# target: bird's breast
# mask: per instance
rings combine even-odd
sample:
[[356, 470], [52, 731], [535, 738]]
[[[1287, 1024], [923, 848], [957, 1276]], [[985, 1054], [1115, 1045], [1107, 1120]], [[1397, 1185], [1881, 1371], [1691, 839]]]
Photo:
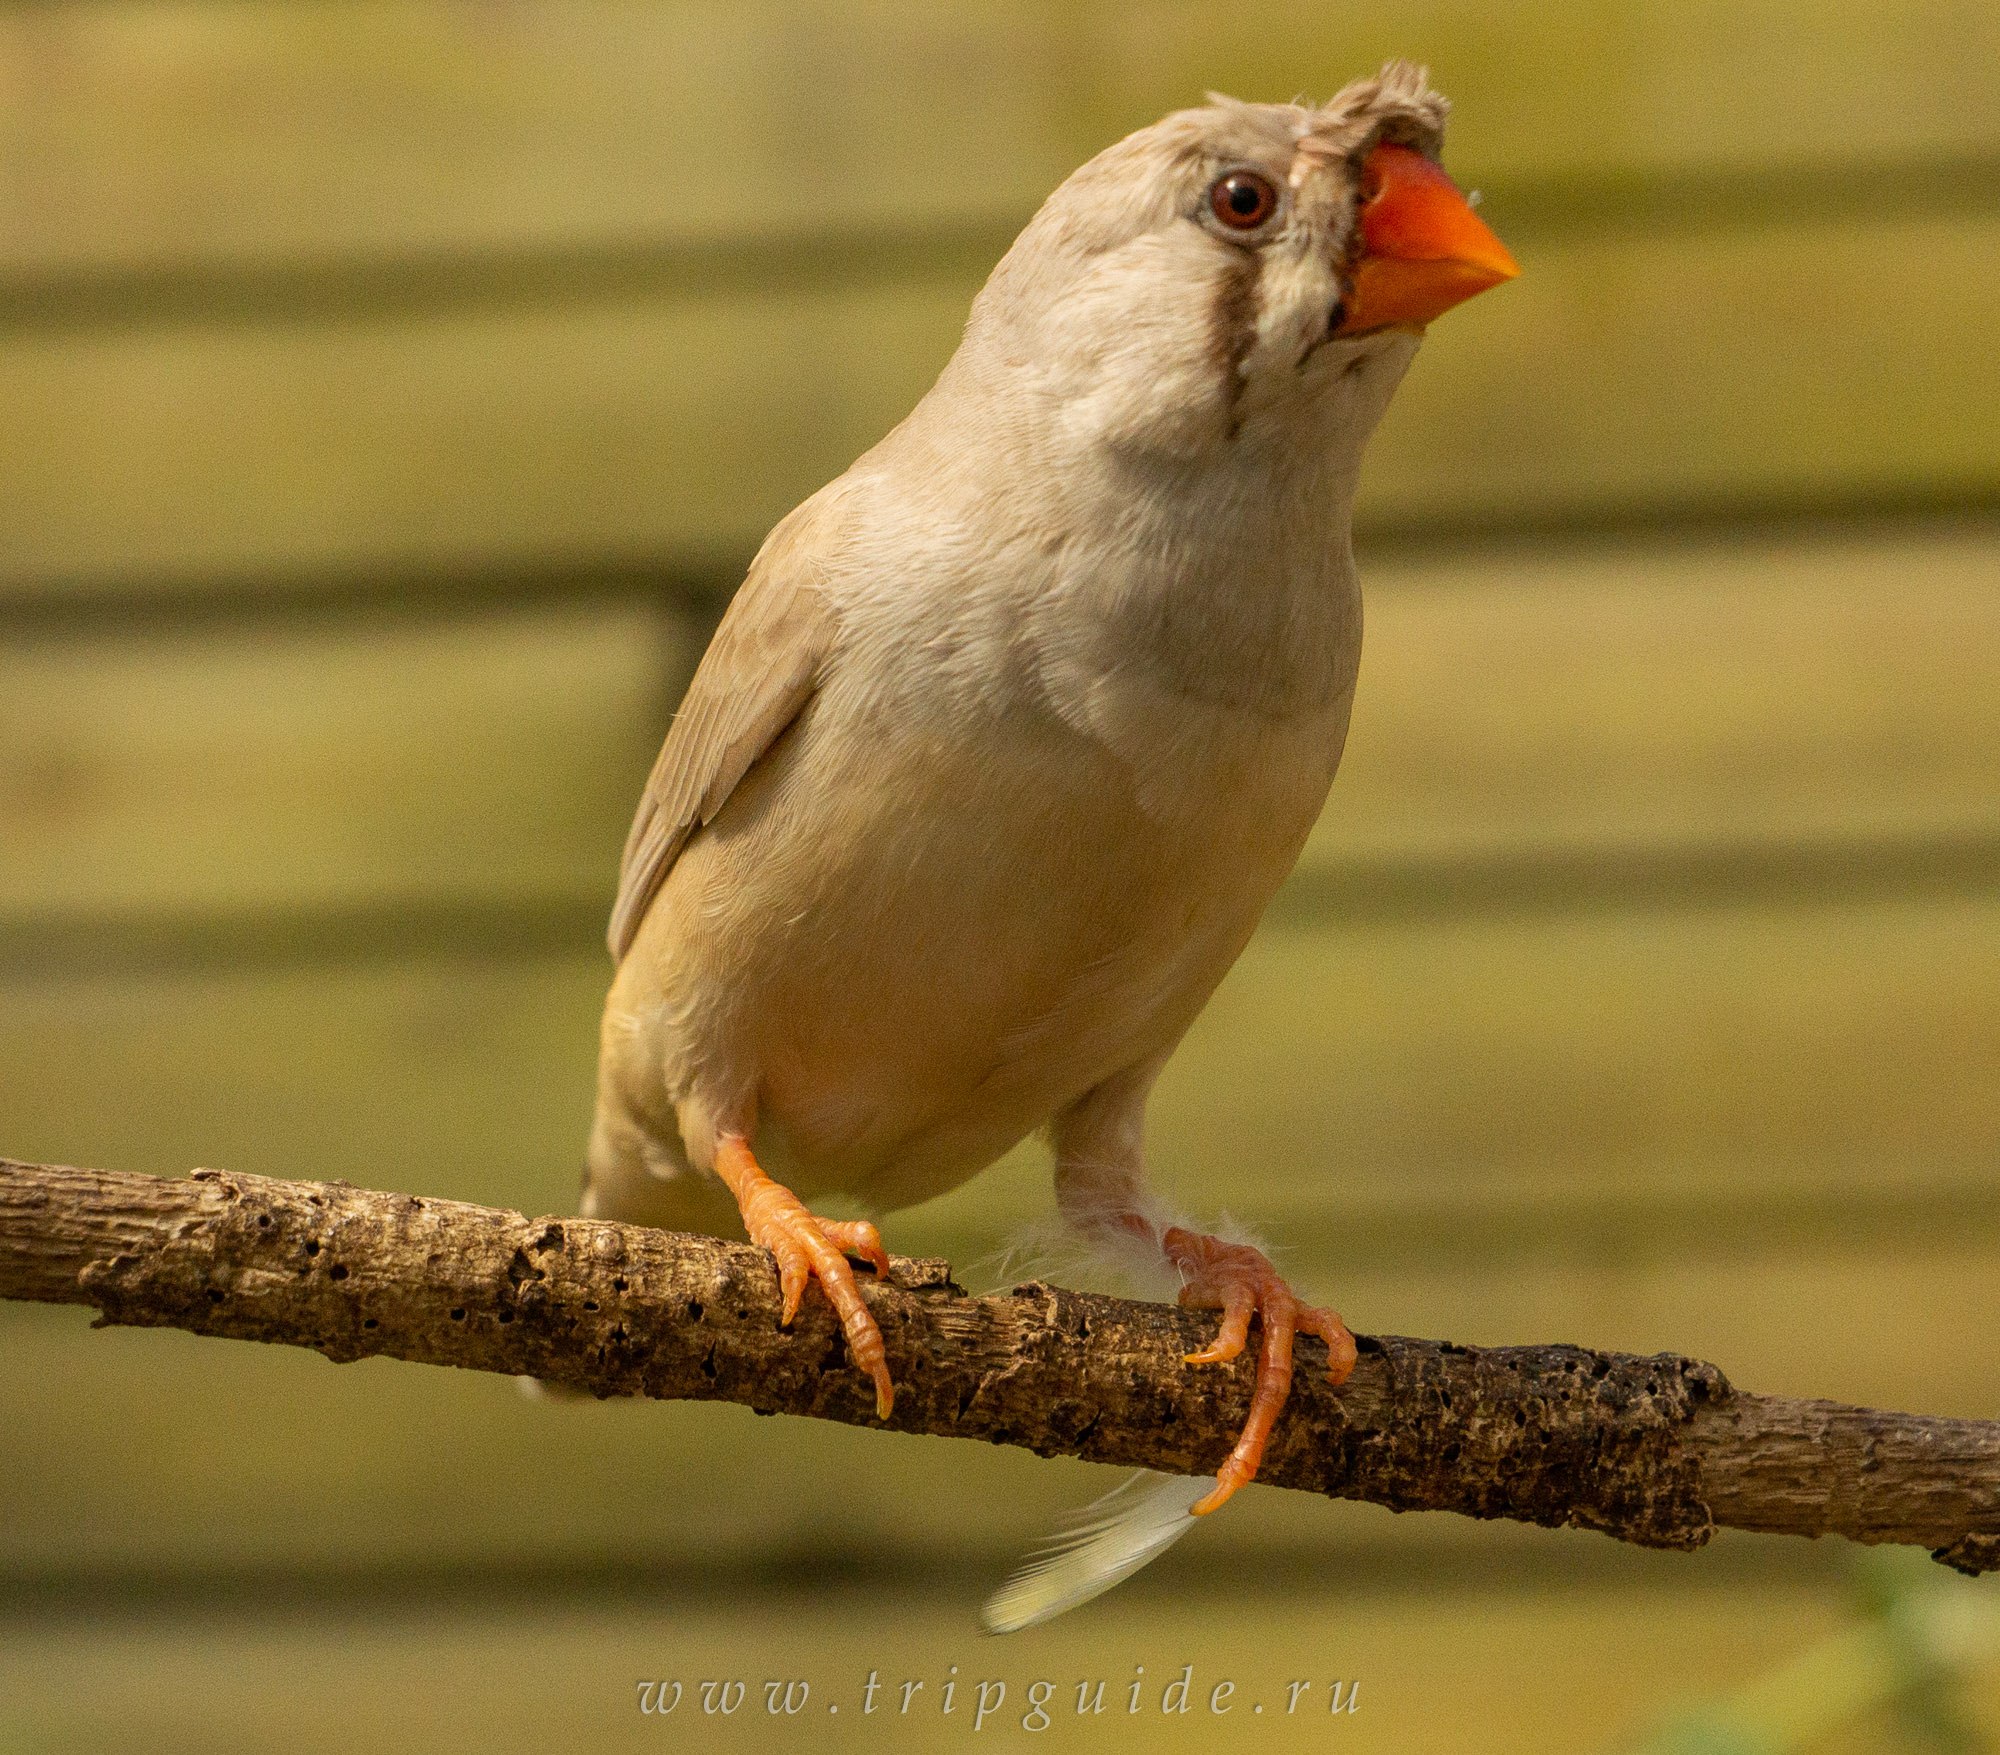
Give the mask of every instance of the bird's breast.
[[[1293, 860], [1324, 796], [1339, 743], [1337, 725], [1272, 724], [1206, 707], [1176, 732], [1158, 727], [1164, 759], [1136, 768], [1106, 742], [1042, 707], [983, 721], [963, 708], [950, 736], [920, 734], [912, 719], [834, 695], [819, 702], [784, 789], [793, 798], [741, 832], [702, 836], [684, 861], [705, 893], [690, 915], [705, 943], [681, 965], [699, 981], [736, 983], [735, 1001], [719, 1011], [801, 1184], [862, 1192], [886, 1207], [925, 1197], [971, 1174], [1105, 1077], [1172, 1045], [1228, 968]], [[841, 736], [838, 721], [850, 706], [868, 726]]]
[[1046, 588], [1027, 604], [972, 590], [914, 617], [849, 605], [841, 650], [805, 715], [684, 852], [652, 910], [641, 947], [658, 993], [656, 1054], [676, 1102], [698, 1090], [751, 1091], [775, 1164], [803, 1192], [845, 1189], [888, 1207], [927, 1197], [973, 1173], [1106, 1077], [1170, 1048], [1234, 960], [1317, 816], [1338, 760], [1352, 689], [1354, 631], [1338, 601], [1292, 625], [1292, 663], [1245, 691], [1244, 658], [1260, 645], [1237, 614], [1226, 637], [1189, 628], [1133, 592]]

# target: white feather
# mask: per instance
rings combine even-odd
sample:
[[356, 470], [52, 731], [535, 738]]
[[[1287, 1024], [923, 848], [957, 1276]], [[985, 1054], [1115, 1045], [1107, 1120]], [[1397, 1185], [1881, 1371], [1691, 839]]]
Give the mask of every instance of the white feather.
[[1075, 1521], [1030, 1558], [983, 1606], [980, 1620], [989, 1633], [1010, 1633], [1040, 1624], [1107, 1591], [1151, 1561], [1195, 1526], [1189, 1508], [1216, 1485], [1214, 1480], [1141, 1471], [1075, 1515]]
[[556, 1404], [582, 1403], [599, 1399], [586, 1390], [548, 1382], [529, 1376], [516, 1376], [515, 1381], [518, 1389], [528, 1400]]

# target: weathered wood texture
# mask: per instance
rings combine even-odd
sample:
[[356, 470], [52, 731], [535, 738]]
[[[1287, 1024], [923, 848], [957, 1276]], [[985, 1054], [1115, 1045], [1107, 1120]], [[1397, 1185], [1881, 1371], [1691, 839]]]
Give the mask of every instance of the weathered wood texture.
[[[775, 1285], [761, 1250], [599, 1221], [550, 1219], [335, 1184], [294, 1183], [205, 1171], [186, 1181], [0, 1161], [0, 1297], [93, 1305], [105, 1322], [310, 1347], [339, 1362], [379, 1355], [533, 1377], [600, 1395], [736, 1401], [755, 1408], [867, 1425], [873, 1412], [828, 1308], [814, 1300], [790, 1334], [778, 1330]], [[1921, 1545], [1965, 1572], [2000, 1567], [2000, 1425], [1740, 1394], [1711, 1366], [1669, 1354], [1643, 1358], [1561, 1346], [1479, 1349], [1393, 1337], [1367, 1337], [1353, 1378], [1337, 1393], [1314, 1374], [1321, 1348], [1303, 1345], [1300, 1380], [1262, 1471], [1267, 1482], [1391, 1506], [1589, 1528], [1649, 1547], [1694, 1548], [1725, 1527]], [[1211, 1374], [1184, 1365], [1213, 1318], [1034, 1284], [967, 1299], [942, 1262], [898, 1262], [891, 1284], [868, 1288], [899, 1388], [892, 1428], [1199, 1475], [1217, 1466], [1246, 1410], [1250, 1364]]]

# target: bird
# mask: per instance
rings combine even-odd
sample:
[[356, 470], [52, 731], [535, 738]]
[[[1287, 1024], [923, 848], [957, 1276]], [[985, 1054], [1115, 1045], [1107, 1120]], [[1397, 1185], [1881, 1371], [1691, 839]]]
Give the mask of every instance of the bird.
[[1261, 1249], [1207, 1232], [1173, 1212], [1145, 1176], [1147, 1094], [1293, 865], [1334, 781], [1356, 688], [1362, 619], [1350, 524], [1363, 451], [1432, 318], [1518, 269], [1439, 162], [1448, 104], [1417, 65], [1395, 60], [1319, 105], [1208, 97], [1103, 149], [1055, 189], [990, 274], [936, 383], [888, 435], [774, 526], [717, 626], [647, 780], [620, 865], [583, 1213], [750, 1240], [772, 1253], [787, 1327], [814, 1283], [837, 1311], [848, 1357], [889, 1417], [895, 1386], [853, 1263], [890, 1270], [876, 1219], [824, 1219], [812, 1209], [838, 1195], [879, 1216], [953, 1189], [1037, 1132], [1049, 1142], [1058, 1212], [1084, 1238], [1154, 1259], [1179, 1277], [1181, 1304], [1221, 1313], [1192, 1370], [1236, 1359], [1259, 1329], [1251, 1409], [1233, 1450], [1193, 1503], [1142, 1491], [1070, 1546], [1069, 1573], [988, 1619], [1019, 1626], [1093, 1593], [1250, 1482], [1291, 1386], [1296, 1337], [1317, 1336], [1336, 1384], [1353, 1368], [1356, 1342], [1337, 1313], [1302, 1302]]

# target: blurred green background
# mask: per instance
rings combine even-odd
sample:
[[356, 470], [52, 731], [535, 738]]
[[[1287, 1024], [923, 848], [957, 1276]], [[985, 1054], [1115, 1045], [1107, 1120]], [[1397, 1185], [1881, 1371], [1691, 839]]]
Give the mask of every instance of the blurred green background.
[[[649, 5], [527, 0], [6, 4], [0, 7], [0, 1154], [170, 1173], [205, 1164], [569, 1210], [588, 1119], [604, 918], [630, 807], [704, 635], [766, 526], [894, 423], [948, 356], [971, 292], [1042, 194], [1103, 143], [1204, 92], [1321, 96], [1395, 52], [1426, 60], [1458, 106], [1447, 156], [1526, 271], [1438, 325], [1371, 452], [1360, 534], [1370, 633], [1349, 759], [1300, 874], [1167, 1075], [1154, 1109], [1158, 1172], [1187, 1207], [1247, 1218], [1358, 1327], [1490, 1342], [1565, 1339], [1710, 1357], [1747, 1388], [2000, 1415], [2000, 166], [2000, 11], [1987, 0], [1271, 4]], [[498, 1380], [142, 1333], [90, 1333], [78, 1311], [0, 1305], [0, 1751], [638, 1748], [947, 1745], [967, 1719], [768, 1718], [765, 1676], [857, 1700], [862, 1677], [961, 1678], [1235, 1677], [1245, 1702], [1295, 1676], [1360, 1682], [1353, 1715], [1257, 1721], [1260, 1745], [1378, 1750], [1613, 1750], [1682, 1720], [1675, 1749], [1965, 1749], [2000, 1730], [2000, 1664], [1960, 1641], [1946, 1711], [1881, 1705], [1903, 1674], [1818, 1722], [1683, 1715], [1778, 1677], [1815, 1699], [1881, 1592], [1834, 1546], [1725, 1538], [1693, 1558], [1259, 1493], [1102, 1605], [1009, 1643], [973, 1631], [978, 1597], [1103, 1471], [700, 1407], [536, 1407]], [[978, 1265], [1049, 1204], [1040, 1157], [1031, 1154], [892, 1224], [892, 1246]], [[1247, 1720], [1057, 1720], [1043, 1740], [1096, 1748], [1228, 1746]], [[753, 1704], [734, 1719], [638, 1716], [636, 1677], [747, 1678]], [[1894, 1598], [1990, 1609], [1992, 1592], [1899, 1573]]]

